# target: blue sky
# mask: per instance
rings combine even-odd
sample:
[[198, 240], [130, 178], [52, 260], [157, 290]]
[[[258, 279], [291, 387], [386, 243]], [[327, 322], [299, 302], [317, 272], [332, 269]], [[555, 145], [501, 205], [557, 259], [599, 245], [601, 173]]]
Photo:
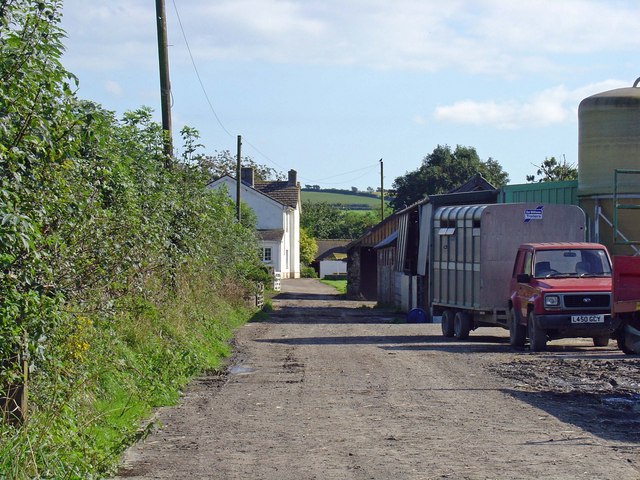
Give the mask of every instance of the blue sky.
[[[473, 146], [483, 160], [495, 158], [510, 175], [510, 183], [522, 183], [546, 157], [565, 158], [568, 163], [577, 164], [577, 107], [582, 98], [615, 88], [631, 86], [640, 73], [640, 2], [622, 0], [448, 0], [166, 0], [174, 137], [185, 124], [200, 131], [205, 154], [226, 149], [235, 152], [237, 134], [244, 138], [243, 154], [282, 172], [294, 168], [302, 185], [317, 184], [325, 188], [376, 187], [380, 186], [379, 159], [384, 158], [385, 190], [399, 176], [417, 168], [438, 144]], [[119, 114], [143, 105], [153, 107], [160, 120], [160, 95], [154, 1], [146, 0], [65, 0], [63, 24], [68, 36], [63, 64], [80, 79], [79, 96], [99, 103]]]

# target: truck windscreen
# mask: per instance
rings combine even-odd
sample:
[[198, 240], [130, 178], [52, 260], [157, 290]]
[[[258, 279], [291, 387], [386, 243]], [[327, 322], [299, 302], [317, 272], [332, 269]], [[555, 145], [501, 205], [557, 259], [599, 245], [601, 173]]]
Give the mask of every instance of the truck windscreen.
[[560, 277], [611, 276], [611, 268], [608, 257], [605, 250], [600, 249], [554, 249], [550, 250], [541, 250], [536, 252], [534, 259], [534, 277], [539, 278]]

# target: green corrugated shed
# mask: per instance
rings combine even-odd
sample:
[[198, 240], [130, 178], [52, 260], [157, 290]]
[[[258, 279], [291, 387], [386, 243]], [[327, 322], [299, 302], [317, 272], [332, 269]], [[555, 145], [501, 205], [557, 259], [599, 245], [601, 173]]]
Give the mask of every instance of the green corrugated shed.
[[565, 181], [532, 183], [503, 186], [499, 195], [498, 203], [518, 203], [531, 202], [545, 204], [555, 204], [578, 205], [577, 191], [578, 189], [578, 180]]

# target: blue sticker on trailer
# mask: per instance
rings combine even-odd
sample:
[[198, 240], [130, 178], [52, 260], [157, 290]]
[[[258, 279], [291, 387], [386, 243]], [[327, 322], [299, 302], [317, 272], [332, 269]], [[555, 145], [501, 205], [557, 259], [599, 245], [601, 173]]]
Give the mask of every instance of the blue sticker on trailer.
[[524, 212], [524, 223], [528, 223], [532, 220], [542, 220], [543, 218], [543, 205], [539, 205], [534, 209], [526, 209]]

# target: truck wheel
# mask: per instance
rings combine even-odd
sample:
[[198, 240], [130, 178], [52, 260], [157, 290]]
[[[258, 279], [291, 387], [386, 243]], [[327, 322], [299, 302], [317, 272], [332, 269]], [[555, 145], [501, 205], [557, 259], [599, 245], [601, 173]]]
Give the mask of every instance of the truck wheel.
[[510, 314], [510, 321], [509, 326], [510, 338], [510, 342], [511, 346], [516, 347], [522, 347], [525, 345], [527, 333], [526, 327], [519, 322], [514, 309], [511, 307]]
[[596, 336], [592, 338], [594, 346], [597, 347], [604, 347], [608, 346], [609, 342], [609, 338], [608, 334], [603, 336]]
[[637, 353], [632, 350], [628, 348], [626, 346], [624, 337], [620, 338], [619, 336], [616, 340], [617, 341], [617, 345], [620, 350], [627, 355], [634, 355]]
[[466, 339], [469, 335], [471, 328], [471, 320], [470, 315], [466, 312], [460, 311], [456, 313], [454, 320], [454, 336], [459, 340]]
[[536, 326], [535, 321], [535, 314], [532, 312], [530, 312], [528, 318], [528, 326], [529, 346], [530, 350], [534, 352], [545, 351], [547, 342], [546, 331]]
[[442, 314], [441, 323], [442, 335], [447, 338], [450, 338], [454, 336], [454, 312], [450, 310], [445, 310]]

